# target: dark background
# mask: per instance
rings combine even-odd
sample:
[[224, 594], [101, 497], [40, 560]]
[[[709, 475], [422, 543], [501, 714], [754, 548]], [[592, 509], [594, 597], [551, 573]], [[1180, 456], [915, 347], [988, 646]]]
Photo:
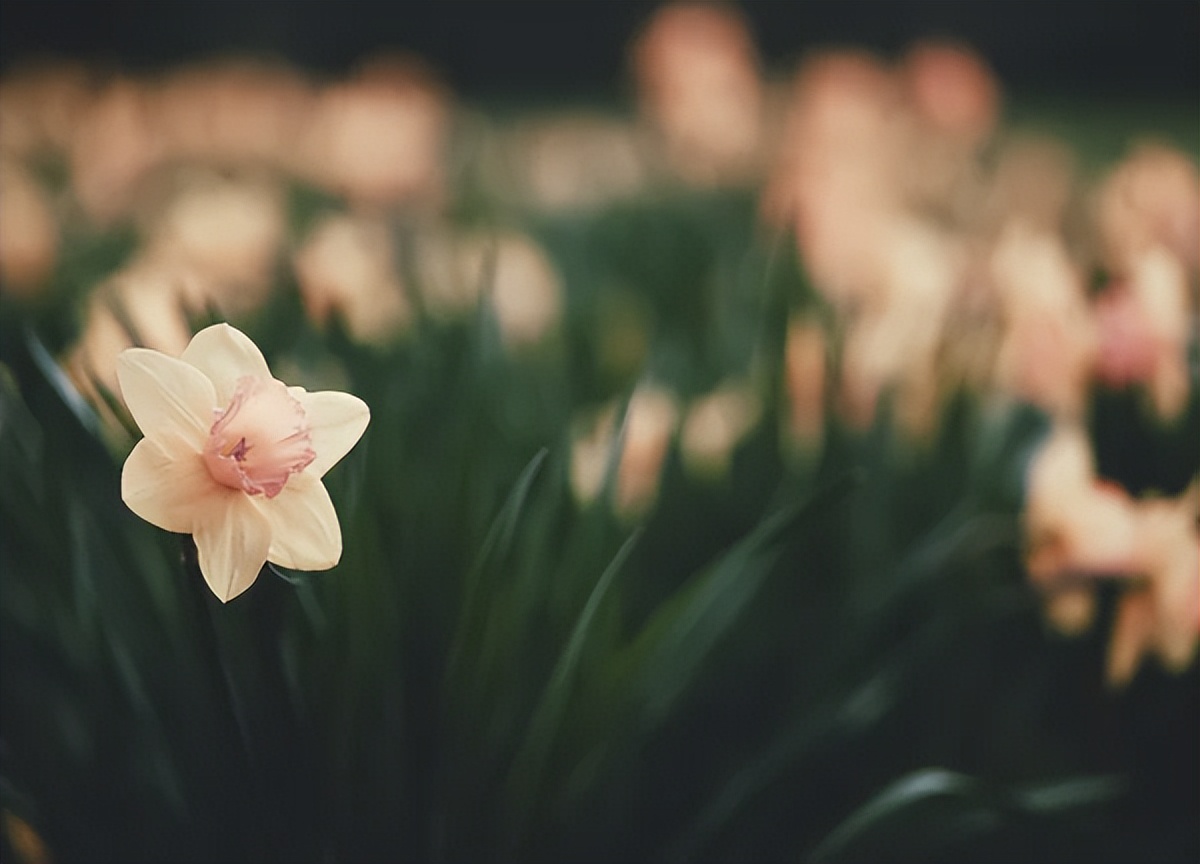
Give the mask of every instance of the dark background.
[[[26, 57], [47, 53], [89, 58], [139, 71], [225, 52], [263, 52], [291, 60], [315, 72], [342, 74], [360, 57], [386, 49], [409, 49], [424, 56], [467, 98], [506, 95], [561, 97], [612, 94], [622, 87], [625, 45], [659, 3], [642, 0], [485, 2], [481, 0], [411, 3], [358, 0], [151, 0], [1, 0], [0, 65], [6, 68]], [[779, 69], [811, 47], [833, 44], [861, 45], [893, 56], [917, 36], [939, 35], [963, 39], [976, 47], [993, 65], [1006, 86], [1017, 93], [1048, 93], [1096, 97], [1200, 100], [1200, 4], [1194, 0], [1055, 2], [1048, 0], [753, 0], [739, 4], [747, 14], [769, 67]]]

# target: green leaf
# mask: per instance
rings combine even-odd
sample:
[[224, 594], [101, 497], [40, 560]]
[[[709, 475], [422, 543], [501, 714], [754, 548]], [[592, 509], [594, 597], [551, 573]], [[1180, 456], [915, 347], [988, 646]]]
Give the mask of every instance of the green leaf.
[[616, 576], [621, 570], [641, 534], [637, 531], [622, 546], [601, 575], [582, 610], [538, 703], [510, 772], [505, 795], [511, 808], [516, 808], [508, 825], [514, 837], [522, 836], [532, 813], [532, 803], [539, 791], [547, 761], [555, 743], [565, 710], [572, 694], [581, 655], [597, 614]]

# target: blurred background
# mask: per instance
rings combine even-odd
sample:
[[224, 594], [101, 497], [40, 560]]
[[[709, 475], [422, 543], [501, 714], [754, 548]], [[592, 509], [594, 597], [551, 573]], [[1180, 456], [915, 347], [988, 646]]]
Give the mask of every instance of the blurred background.
[[[217, 52], [266, 52], [318, 72], [346, 73], [358, 59], [384, 50], [409, 49], [433, 61], [456, 91], [468, 97], [578, 98], [620, 92], [627, 41], [659, 5], [653, 2], [585, 3], [570, 7], [544, 2], [451, 2], [400, 11], [385, 3], [344, 4], [326, 0], [285, 3], [251, 0], [232, 8], [226, 4], [183, 1], [169, 7], [133, 0], [24, 2], [4, 0], [0, 55], [6, 69], [30, 53], [49, 52], [143, 69], [203, 58]], [[1082, 16], [1070, 3], [1030, 0], [960, 3], [937, 0], [818, 2], [760, 2], [740, 4], [766, 64], [779, 67], [812, 46], [853, 45], [894, 55], [917, 38], [944, 37], [966, 41], [986, 57], [1008, 89], [1023, 96], [1047, 91], [1078, 96], [1194, 101], [1198, 95], [1196, 38], [1200, 29], [1200, 13], [1191, 2], [1099, 3]]]
[[[443, 2], [1, 2], [0, 7], [0, 818], [4, 862], [81, 861], [1194, 861], [1200, 854], [1200, 10], [1197, 2]], [[246, 593], [222, 604], [199, 578], [191, 539], [143, 523], [121, 501], [121, 465], [140, 436], [115, 379], [116, 356], [134, 345], [178, 355], [200, 328], [221, 320], [246, 332], [285, 383], [355, 393], [372, 408], [367, 435], [325, 478], [344, 536], [344, 559], [328, 574], [267, 566]]]

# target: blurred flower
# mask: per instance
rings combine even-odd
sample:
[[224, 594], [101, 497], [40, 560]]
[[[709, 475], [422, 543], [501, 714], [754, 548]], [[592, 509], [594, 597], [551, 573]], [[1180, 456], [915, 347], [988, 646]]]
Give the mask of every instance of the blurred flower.
[[902, 182], [914, 205], [959, 218], [975, 206], [982, 190], [977, 186], [982, 179], [978, 158], [979, 152], [995, 127], [998, 115], [999, 87], [994, 76], [980, 57], [966, 46], [928, 41], [911, 46], [898, 67], [898, 76], [906, 99], [907, 131]]
[[1120, 488], [1097, 479], [1090, 445], [1083, 429], [1075, 424], [1059, 424], [1032, 459], [1028, 470], [1024, 516], [1026, 543], [1026, 565], [1031, 578], [1046, 594], [1046, 615], [1061, 632], [1078, 633], [1090, 626], [1095, 611], [1094, 578], [1101, 576], [1123, 576], [1131, 573], [1135, 558], [1134, 502]]
[[6, 73], [0, 81], [0, 153], [21, 157], [36, 155], [40, 151], [66, 152], [70, 146], [78, 124], [92, 96], [92, 84], [90, 72], [81, 64], [69, 61], [56, 61], [31, 65]]
[[1055, 234], [1062, 231], [1075, 180], [1075, 158], [1067, 146], [1052, 138], [1025, 134], [1014, 137], [1001, 145], [996, 157], [996, 165], [987, 183], [984, 200], [979, 203], [988, 225], [998, 227], [1013, 219], [1019, 219], [1039, 230]]
[[764, 99], [757, 52], [744, 18], [735, 8], [710, 4], [674, 3], [659, 9], [633, 47], [632, 55], [642, 111], [664, 139], [667, 160], [675, 171], [688, 182], [706, 186], [745, 182], [756, 174], [762, 162]]
[[1144, 584], [1127, 586], [1119, 602], [1109, 649], [1107, 677], [1110, 684], [1119, 688], [1129, 682], [1145, 656], [1155, 654], [1168, 670], [1178, 673], [1188, 668], [1195, 656], [1200, 630], [1200, 536], [1197, 525], [1200, 484], [1199, 479], [1177, 499], [1151, 499], [1138, 503], [1136, 515], [1137, 542], [1131, 572], [1143, 578]]
[[45, 842], [32, 825], [10, 810], [4, 809], [2, 815], [2, 825], [7, 848], [11, 849], [19, 864], [52, 864], [54, 859]]
[[1079, 425], [1058, 426], [1030, 462], [1024, 517], [1027, 547], [1026, 559], [1029, 575], [1046, 596], [1046, 614], [1054, 627], [1072, 635], [1088, 629], [1095, 615], [1095, 580], [1116, 578], [1124, 583], [1109, 648], [1107, 675], [1109, 683], [1119, 687], [1129, 682], [1145, 655], [1155, 653], [1169, 670], [1180, 672], [1194, 659], [1200, 628], [1200, 535], [1196, 521], [1200, 513], [1200, 478], [1177, 499], [1132, 499], [1119, 487], [1096, 479], [1088, 438]]
[[[618, 515], [625, 519], [635, 519], [646, 513], [657, 497], [661, 469], [678, 422], [679, 409], [675, 399], [667, 390], [644, 384], [635, 391], [628, 404], [622, 434], [621, 448], [616, 469], [613, 505]], [[588, 504], [602, 492], [616, 433], [617, 406], [611, 404], [603, 410], [574, 424], [570, 477], [572, 489], [577, 501]]]
[[909, 48], [901, 64], [901, 73], [912, 104], [919, 118], [942, 135], [961, 140], [971, 146], [977, 145], [991, 134], [998, 120], [999, 87], [995, 77], [976, 52], [962, 45], [928, 41], [920, 42]]
[[166, 152], [175, 158], [198, 159], [228, 164], [249, 162], [281, 166], [287, 164], [313, 101], [312, 88], [297, 74], [288, 68], [251, 60], [233, 59], [181, 68], [170, 74], [158, 87], [154, 97], [154, 120]]
[[734, 450], [757, 423], [761, 413], [759, 399], [745, 382], [732, 381], [723, 384], [715, 390], [692, 403], [683, 422], [681, 434], [681, 448], [685, 468], [702, 479], [717, 479], [728, 473]]
[[300, 570], [324, 570], [336, 565], [343, 549], [337, 515], [320, 478], [355, 445], [369, 422], [369, 409], [357, 396], [330, 391], [310, 393], [274, 380], [259, 349], [242, 332], [222, 323], [198, 332], [178, 359], [149, 349], [135, 348], [122, 352], [118, 367], [121, 394], [144, 436], [127, 458], [122, 475], [122, 499], [136, 514], [164, 530], [194, 535], [202, 574], [215, 595], [224, 603], [248, 589], [267, 560]]
[[624, 437], [616, 484], [615, 505], [618, 513], [627, 518], [636, 518], [649, 510], [657, 496], [662, 467], [678, 423], [679, 409], [675, 397], [664, 389], [651, 386], [641, 386], [635, 391], [630, 401], [625, 420]]
[[494, 311], [503, 341], [510, 350], [519, 351], [538, 344], [558, 325], [562, 317], [563, 295], [562, 280], [546, 253], [533, 239], [521, 234], [508, 233], [499, 235], [487, 242], [494, 243], [491, 279], [488, 295]]
[[227, 316], [239, 316], [260, 306], [270, 289], [285, 229], [284, 201], [280, 190], [268, 181], [228, 178], [207, 173], [183, 174], [163, 205], [146, 217], [147, 242], [142, 256], [163, 266], [193, 271], [210, 287], [211, 295], [206, 299]]
[[58, 253], [59, 229], [47, 194], [33, 175], [18, 164], [0, 160], [0, 284], [6, 294], [28, 297], [42, 289], [53, 272]]
[[1097, 376], [1108, 386], [1119, 388], [1138, 383], [1146, 384], [1157, 415], [1164, 420], [1174, 420], [1186, 409], [1190, 388], [1187, 360], [1189, 334], [1188, 321], [1188, 275], [1176, 258], [1163, 247], [1152, 247], [1133, 262], [1127, 279], [1110, 285], [1098, 298], [1095, 306], [1100, 348], [1097, 364]]
[[513, 231], [460, 233], [444, 231], [434, 231], [417, 236], [413, 251], [413, 263], [425, 308], [436, 317], [453, 318], [475, 309], [482, 295], [490, 303], [504, 344], [510, 351], [521, 351], [538, 343], [558, 326], [563, 312], [562, 279], [544, 250], [532, 237]]
[[1195, 162], [1185, 154], [1167, 145], [1148, 143], [1139, 146], [1109, 174], [1101, 185], [1096, 198], [1096, 219], [1107, 267], [1117, 275], [1123, 275], [1150, 247], [1163, 245], [1193, 272], [1200, 266], [1200, 179]]
[[363, 343], [383, 344], [401, 333], [409, 322], [411, 311], [405, 289], [396, 272], [387, 224], [373, 219], [335, 213], [324, 218], [317, 224], [293, 259], [297, 279], [308, 316], [319, 326], [325, 326], [332, 314], [340, 316], [352, 336]]
[[872, 292], [864, 297], [860, 313], [851, 323], [844, 358], [841, 403], [851, 424], [862, 429], [873, 422], [879, 398], [888, 388], [899, 387], [898, 419], [915, 438], [928, 437], [936, 423], [939, 398], [938, 349], [948, 311], [961, 278], [964, 258], [958, 238], [928, 221], [907, 216], [894, 218], [882, 226], [878, 246], [862, 254], [873, 258], [877, 271], [871, 283]]
[[828, 359], [828, 347], [824, 330], [819, 321], [796, 316], [789, 324], [786, 338], [784, 368], [784, 408], [782, 414], [784, 439], [788, 454], [806, 462], [811, 461], [823, 444], [826, 416], [825, 406]]
[[1016, 219], [1002, 233], [991, 256], [990, 271], [1003, 314], [1004, 330], [997, 360], [996, 375], [1000, 388], [1048, 411], [1065, 416], [1078, 416], [1086, 403], [1087, 388], [1097, 351], [1097, 334], [1083, 292], [1082, 279], [1061, 239]]
[[129, 214], [139, 184], [160, 161], [163, 151], [153, 126], [150, 91], [141, 83], [129, 78], [119, 78], [108, 83], [89, 105], [76, 127], [70, 143], [70, 169], [75, 196], [90, 219], [102, 225], [107, 225]]
[[389, 205], [399, 202], [439, 203], [443, 194], [446, 143], [451, 115], [446, 94], [430, 73], [414, 59], [388, 56], [367, 64], [353, 79], [326, 87], [319, 93], [309, 122], [297, 145], [296, 166], [299, 175], [358, 204], [373, 206]]
[[82, 334], [65, 359], [64, 366], [78, 389], [115, 425], [117, 419], [111, 416], [100, 387], [115, 395], [118, 387], [116, 374], [117, 358], [124, 350], [134, 346], [150, 348], [171, 354], [181, 353], [191, 337], [186, 315], [198, 307], [196, 299], [206, 293], [192, 274], [142, 261], [136, 261], [110, 277], [88, 297]]
[[494, 148], [487, 152], [489, 181], [500, 188], [503, 198], [528, 201], [535, 208], [553, 211], [588, 210], [633, 195], [645, 186], [648, 172], [644, 143], [633, 125], [620, 119], [597, 113], [572, 112], [564, 115], [524, 120], [496, 136]]
[[806, 270], [821, 293], [842, 307], [854, 305], [876, 282], [877, 262], [873, 256], [886, 225], [901, 209], [900, 182], [903, 124], [894, 76], [877, 58], [861, 52], [833, 51], [807, 58], [796, 75], [784, 137], [762, 199], [763, 216], [769, 223], [793, 227]]

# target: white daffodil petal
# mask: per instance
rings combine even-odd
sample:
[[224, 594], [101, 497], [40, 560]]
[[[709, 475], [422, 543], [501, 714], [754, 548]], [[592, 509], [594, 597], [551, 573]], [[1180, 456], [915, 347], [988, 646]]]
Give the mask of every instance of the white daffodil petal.
[[227, 602], [242, 593], [252, 585], [266, 562], [271, 541], [271, 525], [247, 495], [229, 489], [206, 506], [199, 508], [195, 518], [194, 537], [198, 551], [200, 569], [211, 590], [223, 602]]
[[299, 388], [289, 388], [289, 392], [298, 400], [304, 409], [307, 423], [312, 434], [312, 448], [317, 456], [305, 471], [321, 478], [334, 464], [342, 459], [361, 437], [370, 420], [370, 410], [364, 401], [350, 394], [336, 391], [305, 392]]
[[196, 334], [182, 354], [180, 358], [203, 372], [213, 382], [220, 405], [226, 405], [232, 397], [239, 379], [246, 376], [261, 378], [270, 378], [271, 374], [261, 351], [246, 335], [229, 325], [223, 323], [208, 327]]
[[204, 374], [186, 362], [149, 349], [133, 348], [125, 350], [118, 358], [117, 374], [122, 396], [135, 421], [145, 435], [164, 444], [169, 449], [173, 449], [175, 442], [182, 442], [198, 449], [206, 439], [213, 421], [213, 412], [217, 405], [217, 396], [212, 384]]
[[342, 541], [337, 514], [324, 486], [316, 476], [306, 472], [292, 476], [278, 497], [257, 501], [258, 507], [270, 522], [271, 540], [268, 559], [287, 568], [302, 570], [324, 570], [335, 566], [341, 558]]
[[124, 464], [121, 481], [122, 499], [133, 512], [146, 521], [164, 530], [180, 533], [192, 533], [195, 511], [206, 499], [223, 491], [213, 480], [200, 453], [182, 447], [178, 453], [169, 451], [152, 439], [144, 438], [135, 447]]

